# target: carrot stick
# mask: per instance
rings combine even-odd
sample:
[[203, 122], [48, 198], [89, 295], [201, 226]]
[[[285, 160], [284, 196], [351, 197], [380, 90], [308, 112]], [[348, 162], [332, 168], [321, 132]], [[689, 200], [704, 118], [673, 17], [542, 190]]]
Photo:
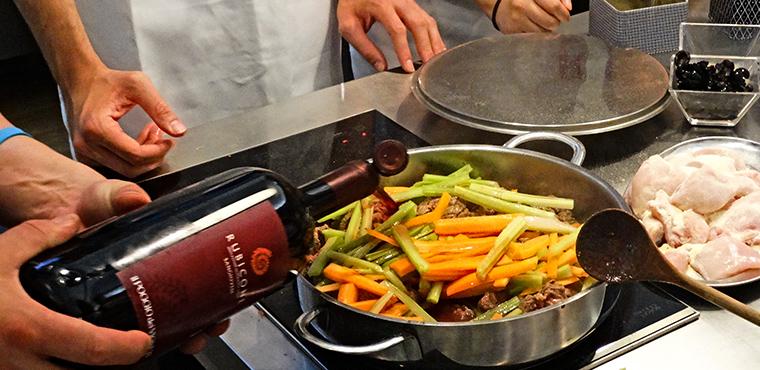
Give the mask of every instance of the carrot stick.
[[375, 230], [369, 229], [367, 229], [367, 234], [375, 238], [392, 245], [398, 247], [398, 245], [394, 239], [382, 233]]
[[504, 288], [508, 285], [509, 279], [510, 278], [501, 278], [503, 279], [498, 279], [493, 282], [493, 287], [496, 288]]
[[487, 238], [452, 240], [439, 240], [433, 241], [415, 240], [414, 244], [421, 253], [428, 254], [453, 253], [463, 252], [477, 248], [486, 248], [490, 249], [494, 244], [496, 237], [487, 237]]
[[387, 314], [393, 316], [400, 316], [404, 314], [409, 311], [409, 309], [404, 303], [400, 302], [398, 302], [392, 306], [384, 312], [382, 313]]
[[436, 234], [443, 235], [451, 235], [473, 233], [497, 233], [504, 229], [509, 222], [519, 214], [501, 214], [503, 215], [462, 217], [464, 218], [440, 219], [434, 222], [435, 230]]
[[387, 292], [388, 288], [380, 284], [361, 275], [352, 275], [348, 277], [348, 281], [356, 285], [356, 287], [379, 296], [381, 296]]
[[577, 263], [578, 259], [577, 260], [576, 250], [574, 246], [566, 251], [559, 257], [557, 261], [559, 266], [567, 264], [572, 264]]
[[575, 276], [569, 278], [555, 281], [556, 283], [564, 286], [572, 284], [580, 280], [579, 279], [579, 278]]
[[443, 192], [435, 208], [431, 212], [412, 218], [405, 223], [406, 228], [410, 228], [416, 226], [435, 222], [443, 216], [450, 202], [451, 198], [450, 194], [447, 192]]
[[323, 275], [329, 279], [335, 282], [339, 282], [343, 283], [347, 282], [347, 276], [358, 274], [358, 272], [350, 268], [345, 267], [334, 263], [330, 263], [323, 271]]
[[558, 260], [559, 257], [556, 257], [549, 255], [547, 260], [546, 267], [546, 272], [547, 276], [551, 279], [555, 279], [557, 278]]
[[345, 283], [340, 286], [337, 298], [339, 302], [346, 304], [355, 303], [357, 300], [358, 295], [358, 291], [356, 285], [352, 283]]
[[485, 292], [492, 291], [499, 291], [505, 288], [498, 288], [493, 286], [493, 282], [486, 282], [474, 286], [470, 288], [457, 293], [458, 294], [450, 295], [446, 294], [446, 297], [455, 299], [472, 297], [477, 296], [482, 296]]
[[372, 306], [377, 302], [377, 299], [373, 299], [371, 300], [365, 300], [352, 303], [350, 303], [351, 306], [358, 309], [365, 311], [369, 311]]
[[476, 272], [478, 279], [484, 280], [488, 274], [505, 253], [510, 243], [525, 230], [526, 223], [523, 217], [516, 217], [509, 223], [499, 235], [494, 243], [494, 247], [490, 250], [485, 258], [481, 261], [477, 267]]
[[367, 274], [363, 276], [374, 281], [380, 281], [385, 279], [385, 275], [381, 274]]
[[583, 268], [574, 266], [570, 266], [572, 272], [574, 276], [579, 277], [579, 278], [588, 276], [588, 274]]
[[[452, 259], [445, 261], [430, 264], [427, 274], [434, 274], [446, 272], [469, 271], [474, 271], [485, 256], [479, 256], [475, 257], [471, 257], [458, 259]], [[512, 259], [507, 256], [503, 256], [497, 263], [497, 265], [503, 265], [512, 262]]]
[[317, 289], [321, 292], [326, 293], [336, 291], [340, 289], [341, 283], [331, 283], [333, 284], [329, 284], [317, 287]]
[[507, 251], [507, 255], [514, 260], [523, 260], [534, 256], [538, 253], [539, 249], [549, 246], [550, 238], [548, 235], [542, 235], [526, 241], [523, 243], [512, 243]]
[[468, 272], [463, 271], [459, 273], [446, 273], [424, 274], [423, 273], [422, 278], [431, 282], [454, 281], [460, 278]]
[[480, 284], [487, 282], [492, 282], [498, 279], [509, 278], [535, 269], [539, 258], [533, 257], [522, 261], [515, 262], [505, 265], [496, 267], [490, 270], [483, 280], [478, 279], [475, 273], [469, 274], [451, 283], [446, 289], [447, 296], [451, 296]]
[[411, 272], [415, 270], [414, 266], [413, 266], [408, 258], [404, 257], [397, 260], [390, 264], [390, 268], [394, 270], [399, 277], [402, 277]]
[[409, 190], [409, 187], [399, 186], [387, 186], [389, 187], [384, 187], [383, 190], [389, 195], [390, 195], [404, 191]]

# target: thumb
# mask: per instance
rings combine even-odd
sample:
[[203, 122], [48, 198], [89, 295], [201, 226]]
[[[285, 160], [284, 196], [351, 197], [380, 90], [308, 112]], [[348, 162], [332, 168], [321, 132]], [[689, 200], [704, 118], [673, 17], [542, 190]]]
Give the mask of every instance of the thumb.
[[60, 245], [74, 236], [81, 225], [79, 217], [73, 213], [50, 220], [35, 220], [27, 221], [0, 234], [0, 252], [9, 258], [0, 259], [0, 271], [15, 270], [19, 269], [25, 262], [47, 249]]
[[151, 200], [148, 194], [142, 189], [134, 183], [118, 180], [104, 180], [91, 185], [83, 194], [81, 202], [79, 206], [78, 213], [85, 225], [89, 226], [111, 217], [123, 214], [138, 208], [150, 202]]
[[572, 0], [562, 0], [562, 2], [569, 12], [570, 11], [572, 10]]

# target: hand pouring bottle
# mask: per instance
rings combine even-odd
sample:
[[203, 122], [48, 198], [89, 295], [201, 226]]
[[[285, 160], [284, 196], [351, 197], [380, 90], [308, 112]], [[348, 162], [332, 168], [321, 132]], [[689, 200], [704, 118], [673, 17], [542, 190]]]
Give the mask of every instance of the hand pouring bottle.
[[313, 236], [313, 217], [371, 195], [378, 186], [380, 176], [394, 175], [404, 169], [409, 158], [402, 143], [388, 140], [377, 145], [372, 162], [353, 161], [297, 189], [277, 173], [258, 168], [239, 168], [227, 171], [160, 198], [142, 208], [88, 229], [63, 245], [40, 254], [24, 265], [20, 275], [23, 286], [32, 297], [53, 310], [103, 326], [119, 329], [139, 329], [152, 336], [154, 353], [163, 352], [176, 346], [189, 337], [241, 310], [281, 286], [293, 275], [290, 271], [299, 268]]

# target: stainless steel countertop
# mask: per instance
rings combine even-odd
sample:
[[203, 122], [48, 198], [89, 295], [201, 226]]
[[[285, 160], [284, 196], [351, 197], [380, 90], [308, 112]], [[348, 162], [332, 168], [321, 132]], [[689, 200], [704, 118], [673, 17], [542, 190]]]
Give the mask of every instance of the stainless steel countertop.
[[[451, 123], [425, 110], [410, 93], [411, 75], [385, 72], [261, 108], [241, 115], [191, 129], [170, 154], [161, 174], [169, 173], [374, 109], [387, 116], [431, 144], [466, 143], [502, 144], [508, 137], [503, 135], [479, 131]], [[760, 329], [745, 321], [683, 292], [675, 290], [677, 296], [701, 312], [699, 320], [651, 342], [600, 367], [604, 369], [653, 369], [676, 368], [707, 369], [760, 368]], [[621, 192], [643, 159], [686, 139], [711, 135], [734, 136], [760, 141], [760, 112], [757, 107], [734, 129], [691, 128], [673, 103], [661, 114], [642, 124], [611, 133], [581, 137], [589, 151], [585, 166], [609, 182]], [[262, 369], [303, 369], [314, 367], [293, 343], [255, 308], [251, 307], [235, 316], [231, 328], [221, 339], [228, 347], [218, 345], [198, 356], [207, 368], [252, 367]], [[731, 295], [760, 310], [760, 282], [725, 291]], [[577, 16], [563, 32], [577, 32], [587, 25], [587, 15]], [[706, 10], [706, 2], [692, 0], [692, 10], [702, 15]]]

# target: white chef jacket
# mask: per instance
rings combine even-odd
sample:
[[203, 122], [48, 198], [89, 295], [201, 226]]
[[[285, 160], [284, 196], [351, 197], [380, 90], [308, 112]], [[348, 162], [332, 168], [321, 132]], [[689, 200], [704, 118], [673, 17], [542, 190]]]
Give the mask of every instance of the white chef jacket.
[[[336, 0], [77, 0], [77, 6], [88, 34], [97, 53], [110, 68], [145, 71], [161, 94], [189, 128], [226, 117], [288, 97], [300, 95], [341, 82], [340, 40], [335, 15]], [[149, 120], [142, 112], [128, 115], [120, 121], [126, 132], [135, 136]]]
[[[447, 47], [450, 48], [469, 41], [488, 36], [500, 34], [493, 28], [490, 18], [477, 6], [473, 0], [417, 0], [418, 4], [436, 20], [442, 37]], [[376, 22], [369, 31], [369, 36], [378, 46], [384, 54], [388, 63], [388, 69], [400, 66], [394, 50], [390, 37], [380, 23]], [[363, 58], [355, 49], [351, 48], [352, 65], [355, 78], [363, 77], [375, 72], [374, 68], [367, 62]], [[415, 60], [419, 60], [412, 36], [408, 34], [409, 43]]]

